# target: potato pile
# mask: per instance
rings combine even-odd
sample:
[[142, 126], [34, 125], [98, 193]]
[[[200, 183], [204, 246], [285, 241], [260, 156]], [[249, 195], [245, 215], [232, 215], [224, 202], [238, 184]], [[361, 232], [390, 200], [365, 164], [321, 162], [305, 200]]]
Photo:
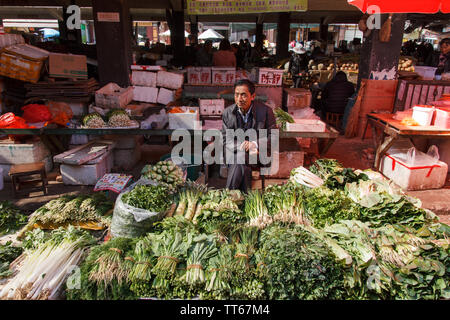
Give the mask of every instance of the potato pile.
[[[309, 69], [311, 70], [318, 71], [316, 70], [323, 71], [331, 71], [335, 68], [335, 64], [331, 62], [327, 64], [322, 63], [318, 64], [315, 64], [314, 60], [310, 60], [309, 65]], [[357, 72], [359, 68], [359, 67], [358, 63], [346, 62], [348, 63], [341, 63], [339, 62], [336, 67], [337, 72], [338, 71], [353, 71]]]
[[399, 63], [398, 70], [401, 71], [405, 71], [414, 72], [415, 70], [415, 66], [414, 68], [413, 62], [411, 59], [407, 58], [400, 58]]

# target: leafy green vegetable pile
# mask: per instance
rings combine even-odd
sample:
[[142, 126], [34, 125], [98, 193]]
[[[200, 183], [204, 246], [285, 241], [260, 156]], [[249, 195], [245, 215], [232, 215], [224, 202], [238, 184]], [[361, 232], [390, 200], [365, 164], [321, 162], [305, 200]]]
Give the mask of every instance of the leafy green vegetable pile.
[[165, 212], [170, 206], [170, 196], [166, 187], [160, 185], [156, 186], [146, 185], [138, 185], [131, 191], [123, 195], [122, 200], [125, 203], [133, 207], [146, 210], [153, 212]]
[[21, 214], [20, 210], [16, 207], [9, 201], [0, 201], [0, 236], [10, 233], [18, 230], [26, 224], [28, 217], [25, 215]]

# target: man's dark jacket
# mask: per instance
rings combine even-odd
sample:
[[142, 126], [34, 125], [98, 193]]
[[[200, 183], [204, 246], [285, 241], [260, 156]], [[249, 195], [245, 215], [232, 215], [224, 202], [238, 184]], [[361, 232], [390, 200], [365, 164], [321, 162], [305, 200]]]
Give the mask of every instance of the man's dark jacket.
[[327, 83], [323, 91], [322, 96], [323, 106], [325, 112], [338, 113], [343, 114], [345, 110], [349, 98], [353, 95], [355, 91], [354, 86], [351, 82], [347, 81], [347, 77], [345, 73], [338, 72], [333, 80]]

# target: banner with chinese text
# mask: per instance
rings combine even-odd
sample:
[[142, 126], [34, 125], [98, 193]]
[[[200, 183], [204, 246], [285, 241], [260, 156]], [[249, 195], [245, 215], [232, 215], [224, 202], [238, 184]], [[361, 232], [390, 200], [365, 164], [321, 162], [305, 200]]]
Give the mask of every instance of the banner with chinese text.
[[232, 0], [187, 0], [187, 10], [189, 15], [203, 15], [226, 14], [240, 14], [251, 13], [274, 12], [303, 11], [307, 11], [308, 0]]

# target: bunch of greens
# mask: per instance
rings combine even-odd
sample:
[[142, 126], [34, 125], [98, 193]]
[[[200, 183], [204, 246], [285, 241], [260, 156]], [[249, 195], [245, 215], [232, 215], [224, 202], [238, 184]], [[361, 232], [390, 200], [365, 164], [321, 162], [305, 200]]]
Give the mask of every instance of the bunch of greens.
[[232, 267], [234, 260], [234, 249], [232, 245], [228, 244], [222, 244], [219, 249], [217, 255], [212, 258], [209, 262], [210, 267], [207, 271], [207, 281], [205, 289], [200, 296], [201, 299], [228, 299], [231, 293]]
[[18, 208], [14, 206], [11, 202], [7, 201], [0, 201], [0, 236], [19, 230], [22, 227], [27, 223], [27, 216], [23, 215]]
[[154, 165], [147, 165], [142, 169], [141, 174], [144, 178], [150, 179], [167, 188], [170, 192], [174, 192], [177, 188], [179, 186], [184, 183], [184, 174], [182, 169], [170, 160], [165, 161], [160, 161]]
[[72, 289], [68, 287], [66, 293], [68, 300], [127, 300], [136, 298], [135, 294], [130, 290], [130, 285], [128, 277], [133, 265], [132, 262], [125, 258], [130, 257], [133, 253], [136, 240], [124, 238], [114, 238], [108, 242], [92, 248], [88, 256], [81, 266], [81, 284], [79, 288]]
[[301, 188], [296, 188], [292, 182], [288, 182], [287, 184], [281, 185], [271, 185], [265, 188], [263, 196], [264, 196], [264, 200], [270, 216], [272, 216], [274, 221], [286, 223], [291, 223], [304, 224], [306, 222], [303, 216], [302, 199], [303, 192]]
[[344, 191], [338, 189], [332, 190], [323, 186], [321, 187], [307, 190], [304, 194], [303, 199], [303, 209], [308, 221], [310, 221], [314, 227], [323, 227], [327, 225], [333, 224], [341, 220], [348, 220], [359, 219], [360, 217], [359, 207], [350, 199]]
[[134, 252], [133, 257], [125, 258], [133, 262], [133, 266], [128, 276], [128, 278], [131, 283], [130, 289], [135, 293], [137, 297], [150, 297], [154, 295], [154, 292], [151, 287], [152, 269], [156, 263], [156, 258], [155, 258], [151, 249], [152, 244], [151, 241], [151, 237], [147, 236], [137, 242]]
[[156, 186], [148, 185], [138, 185], [131, 191], [126, 193], [122, 196], [122, 200], [124, 203], [136, 208], [147, 210], [153, 212], [165, 212], [169, 209], [171, 201], [171, 196], [170, 196], [166, 187], [160, 185]]
[[305, 300], [320, 299], [340, 299], [342, 295], [343, 276], [341, 268], [336, 262], [328, 247], [318, 238], [300, 226], [282, 227], [275, 224], [262, 231], [258, 255], [260, 262], [258, 263], [265, 267], [260, 269], [265, 282], [265, 290], [269, 299], [301, 299]]
[[318, 176], [325, 181], [329, 178], [327, 177], [338, 175], [344, 168], [337, 160], [333, 159], [318, 159], [311, 165], [309, 169], [310, 171]]
[[9, 277], [12, 273], [9, 268], [11, 262], [12, 262], [18, 257], [22, 254], [23, 250], [21, 247], [16, 247], [11, 245], [12, 241], [8, 241], [6, 244], [2, 245], [0, 243], [0, 279], [7, 277]]
[[30, 217], [27, 225], [20, 232], [19, 237], [23, 237], [27, 231], [33, 230], [35, 223], [44, 227], [59, 226], [64, 226], [72, 224], [76, 225], [80, 223], [87, 223], [92, 222], [104, 227], [108, 227], [112, 221], [109, 215], [112, 211], [114, 203], [108, 199], [105, 193], [98, 192], [91, 195], [77, 195], [79, 196], [67, 195], [63, 196], [49, 202], [35, 211]]
[[249, 221], [249, 225], [255, 227], [262, 229], [273, 223], [273, 217], [269, 213], [268, 209], [265, 203], [263, 195], [259, 190], [253, 190], [249, 191], [246, 197], [244, 211], [246, 216]]
[[313, 163], [309, 169], [310, 171], [318, 176], [325, 181], [325, 186], [331, 189], [344, 189], [347, 183], [357, 182], [361, 180], [366, 181], [370, 179], [365, 173], [361, 172], [357, 172], [350, 168], [345, 168], [337, 161], [333, 159], [318, 159]]
[[244, 217], [240, 207], [244, 200], [243, 194], [238, 190], [229, 190], [226, 189], [222, 190], [210, 190], [202, 196], [199, 204], [195, 213], [193, 222], [201, 226], [211, 222], [212, 223], [216, 222], [218, 223], [222, 222], [234, 225], [243, 221]]
[[51, 232], [50, 238], [41, 244], [35, 249], [26, 250], [24, 257], [20, 264], [15, 275], [3, 288], [0, 293], [0, 298], [33, 300], [40, 299], [53, 299], [59, 296], [62, 287], [70, 271], [72, 266], [77, 265], [84, 255], [85, 249], [89, 246], [95, 243], [95, 239], [87, 232], [70, 226], [66, 229], [61, 228]]
[[380, 226], [386, 224], [402, 224], [417, 228], [421, 227], [424, 223], [437, 222], [436, 216], [429, 211], [420, 208], [420, 203], [414, 199], [406, 196], [400, 193], [396, 193], [388, 182], [375, 180], [361, 181], [348, 184], [345, 188], [345, 190], [351, 200], [358, 205], [360, 215], [359, 220], [370, 223], [375, 226]]
[[286, 123], [293, 123], [295, 122], [291, 115], [280, 108], [276, 108], [274, 111], [274, 114], [276, 118], [276, 122], [279, 128], [283, 130], [287, 129], [286, 128]]

